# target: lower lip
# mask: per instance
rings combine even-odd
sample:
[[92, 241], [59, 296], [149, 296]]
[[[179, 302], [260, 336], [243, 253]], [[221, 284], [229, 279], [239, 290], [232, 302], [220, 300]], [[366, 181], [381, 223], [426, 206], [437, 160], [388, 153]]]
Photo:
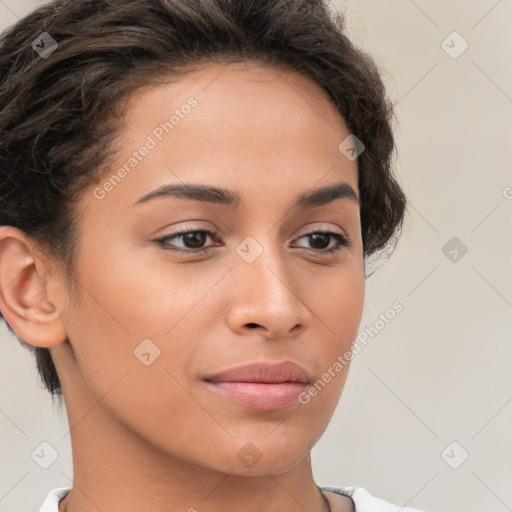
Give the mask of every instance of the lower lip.
[[277, 410], [292, 405], [297, 401], [298, 397], [306, 388], [307, 384], [295, 382], [273, 383], [237, 382], [210, 382], [206, 381], [206, 384], [214, 391], [226, 397], [239, 404], [253, 409], [262, 410]]

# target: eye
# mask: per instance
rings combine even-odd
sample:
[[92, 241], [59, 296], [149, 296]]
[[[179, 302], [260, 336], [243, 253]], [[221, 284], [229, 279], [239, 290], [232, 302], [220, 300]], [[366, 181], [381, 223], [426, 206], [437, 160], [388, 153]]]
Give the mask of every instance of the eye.
[[[212, 240], [218, 234], [209, 230], [193, 230], [186, 226], [170, 235], [154, 240], [167, 250], [184, 253], [194, 253], [198, 254], [208, 252], [214, 248], [214, 246], [203, 246], [209, 236]], [[333, 253], [351, 245], [351, 241], [346, 235], [336, 232], [319, 230], [302, 235], [298, 240], [305, 238], [309, 238], [309, 242], [313, 245], [312, 251], [319, 254], [328, 254]], [[168, 242], [175, 239], [183, 241], [184, 247], [179, 248]], [[334, 246], [328, 248], [331, 244], [334, 239]]]
[[[180, 229], [171, 235], [168, 235], [155, 240], [166, 249], [178, 252], [189, 253], [204, 253], [209, 251], [213, 247], [200, 247], [205, 241], [207, 237], [215, 237], [216, 233], [209, 230], [192, 230], [186, 226], [184, 228]], [[185, 243], [185, 248], [169, 247], [169, 240], [180, 239]]]
[[[344, 247], [350, 247], [351, 242], [347, 236], [336, 232], [319, 230], [309, 233], [299, 238], [309, 238], [314, 247], [314, 251], [323, 254], [333, 253], [337, 251], [341, 251]], [[334, 246], [329, 249], [325, 249], [324, 246], [329, 247], [330, 243], [329, 243], [333, 238], [335, 242]], [[317, 250], [319, 245], [321, 247]]]

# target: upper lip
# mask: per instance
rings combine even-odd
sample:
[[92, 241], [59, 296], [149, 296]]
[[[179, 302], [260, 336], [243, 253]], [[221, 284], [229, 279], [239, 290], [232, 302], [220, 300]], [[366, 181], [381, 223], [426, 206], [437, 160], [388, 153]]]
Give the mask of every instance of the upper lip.
[[297, 364], [289, 361], [278, 363], [251, 363], [231, 368], [216, 374], [206, 377], [205, 380], [212, 382], [228, 381], [233, 382], [250, 382], [273, 383], [292, 382], [309, 383], [311, 379], [306, 370]]

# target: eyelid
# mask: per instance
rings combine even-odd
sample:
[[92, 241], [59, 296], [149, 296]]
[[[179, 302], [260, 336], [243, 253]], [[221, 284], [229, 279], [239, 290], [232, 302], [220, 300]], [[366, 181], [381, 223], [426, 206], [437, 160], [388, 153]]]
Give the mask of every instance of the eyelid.
[[[221, 233], [221, 230], [215, 229], [210, 229], [206, 227], [190, 225], [191, 224], [185, 224], [176, 229], [175, 231], [163, 236], [159, 237], [159, 239], [168, 238], [191, 232], [205, 232], [209, 235], [214, 235], [216, 236]], [[337, 231], [331, 226], [327, 226], [316, 227], [314, 224], [313, 228], [309, 225], [302, 233], [296, 236], [293, 240], [300, 238], [307, 235], [324, 232], [325, 233], [332, 233], [341, 235], [350, 241], [350, 238], [345, 230], [338, 227], [339, 231]]]
[[313, 233], [322, 232], [327, 232], [339, 234], [344, 236], [348, 238], [348, 234], [344, 230], [337, 226], [333, 227], [332, 225], [328, 225], [322, 224], [319, 227], [316, 223], [312, 225], [308, 225], [303, 233], [297, 236], [297, 238]]
[[[168, 244], [167, 240], [179, 238], [183, 235], [190, 233], [204, 233], [213, 240], [219, 234], [219, 230], [214, 231], [196, 226], [185, 225], [181, 227], [174, 232], [154, 240], [166, 249], [176, 253], [201, 255], [212, 251], [218, 244], [196, 249], [178, 248], [171, 248], [167, 246]], [[298, 247], [316, 255], [331, 255], [335, 253], [340, 253], [344, 249], [351, 247], [352, 243], [351, 239], [345, 231], [339, 232], [333, 228], [319, 227], [316, 229], [310, 226], [308, 230], [294, 238], [292, 242], [295, 242], [303, 238], [316, 234], [325, 234], [335, 239], [336, 243], [335, 247], [330, 249], [324, 249], [318, 250]]]

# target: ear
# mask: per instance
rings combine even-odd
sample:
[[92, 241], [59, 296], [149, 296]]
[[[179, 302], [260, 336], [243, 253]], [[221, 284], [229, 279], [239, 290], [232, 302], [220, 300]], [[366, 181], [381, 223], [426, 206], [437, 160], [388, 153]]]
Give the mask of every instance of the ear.
[[41, 257], [42, 251], [24, 232], [12, 226], [0, 226], [0, 310], [6, 321], [19, 337], [35, 347], [51, 347], [67, 341], [67, 334], [61, 318], [61, 313], [54, 302], [59, 303], [59, 297], [48, 297], [49, 284], [54, 284], [53, 288], [59, 289], [60, 283], [55, 281], [60, 278], [50, 273], [49, 259]]

